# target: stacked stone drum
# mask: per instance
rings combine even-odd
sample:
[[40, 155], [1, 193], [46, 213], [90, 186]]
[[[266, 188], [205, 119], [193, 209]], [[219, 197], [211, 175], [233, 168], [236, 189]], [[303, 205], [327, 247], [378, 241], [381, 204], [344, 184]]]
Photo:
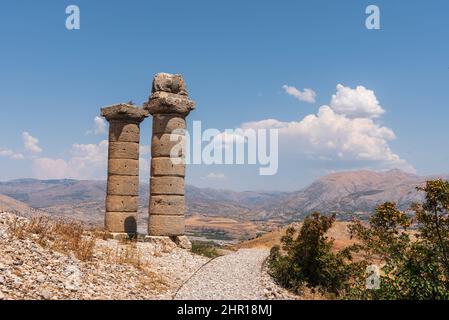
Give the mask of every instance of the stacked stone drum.
[[148, 111], [129, 104], [119, 104], [101, 109], [101, 114], [109, 123], [108, 177], [107, 182], [105, 225], [106, 230], [111, 233], [116, 233], [137, 234], [137, 219], [139, 187], [139, 153], [140, 131], [140, 124], [148, 115]]

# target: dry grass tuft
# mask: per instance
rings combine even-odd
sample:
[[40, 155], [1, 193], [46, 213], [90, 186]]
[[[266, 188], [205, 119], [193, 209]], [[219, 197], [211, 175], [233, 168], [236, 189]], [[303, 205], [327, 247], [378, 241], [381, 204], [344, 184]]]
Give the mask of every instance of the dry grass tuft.
[[126, 245], [122, 245], [117, 247], [116, 258], [116, 262], [122, 264], [126, 264], [131, 265], [137, 268], [138, 269], [142, 269], [143, 265], [144, 265], [142, 261], [140, 253], [137, 246], [137, 243], [130, 243]]
[[57, 219], [53, 219], [47, 216], [41, 215], [34, 216], [29, 220], [21, 219], [17, 217], [14, 219], [9, 228], [9, 234], [18, 239], [32, 239], [44, 247], [66, 254], [73, 253], [75, 257], [82, 261], [87, 261], [92, 259], [95, 245], [95, 238], [86, 234], [85, 230], [82, 223], [61, 218]]
[[163, 292], [169, 289], [168, 281], [159, 273], [155, 271], [153, 267], [149, 262], [142, 258], [142, 254], [139, 249], [137, 241], [131, 240], [119, 240], [117, 248], [115, 250], [111, 250], [108, 254], [111, 263], [117, 264], [128, 265], [133, 267], [140, 271], [143, 275], [139, 278], [140, 286], [143, 288], [147, 288], [151, 287], [160, 291], [158, 292]]

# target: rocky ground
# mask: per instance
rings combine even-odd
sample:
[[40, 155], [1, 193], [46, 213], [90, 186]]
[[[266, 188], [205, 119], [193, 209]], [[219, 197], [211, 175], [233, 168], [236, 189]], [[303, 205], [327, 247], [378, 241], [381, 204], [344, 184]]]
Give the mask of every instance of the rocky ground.
[[96, 239], [92, 258], [88, 261], [81, 261], [71, 252], [59, 252], [39, 244], [39, 239], [30, 235], [23, 235], [19, 238], [11, 233], [11, 226], [17, 218], [22, 221], [27, 220], [8, 213], [0, 213], [0, 299], [170, 299], [177, 288], [209, 259], [201, 256], [195, 255], [186, 250], [178, 248], [174, 243], [125, 243], [115, 240], [108, 240]]
[[[243, 249], [212, 260], [180, 248], [172, 240], [145, 242], [136, 242], [113, 240], [106, 240], [91, 232], [82, 238], [82, 244], [77, 246], [71, 251], [60, 245], [55, 245], [59, 240], [57, 235], [47, 234], [35, 226], [31, 228], [22, 227], [31, 224], [30, 220], [10, 213], [0, 212], [0, 300], [9, 299], [196, 299], [285, 299], [294, 298], [277, 286], [267, 274], [263, 264], [269, 251], [261, 249]], [[93, 244], [90, 252], [88, 247], [91, 240]]]

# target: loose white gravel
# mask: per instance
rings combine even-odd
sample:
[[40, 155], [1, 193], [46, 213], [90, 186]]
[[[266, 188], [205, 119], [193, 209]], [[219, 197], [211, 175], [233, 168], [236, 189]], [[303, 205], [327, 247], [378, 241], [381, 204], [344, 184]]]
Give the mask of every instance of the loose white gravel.
[[264, 263], [269, 254], [269, 250], [261, 249], [241, 249], [236, 252], [223, 256], [217, 258], [206, 264], [191, 277], [179, 290], [174, 298], [178, 300], [250, 300], [273, 299], [292, 299], [287, 293], [276, 285], [266, 273]]

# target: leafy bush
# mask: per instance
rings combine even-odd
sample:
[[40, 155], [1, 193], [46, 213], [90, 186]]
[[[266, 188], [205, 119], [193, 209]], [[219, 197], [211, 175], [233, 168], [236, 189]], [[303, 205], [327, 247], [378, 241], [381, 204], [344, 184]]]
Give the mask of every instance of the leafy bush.
[[[349, 228], [355, 244], [337, 253], [331, 252], [332, 242], [325, 236], [336, 217], [326, 217], [316, 213], [306, 218], [298, 236], [294, 239], [295, 229], [289, 228], [280, 245], [273, 247], [268, 261], [270, 273], [283, 286], [297, 292], [305, 285], [318, 288], [323, 291], [332, 293], [346, 299], [415, 299], [431, 300], [436, 299], [449, 299], [449, 182], [442, 180], [428, 181], [424, 187], [417, 189], [426, 193], [424, 203], [411, 206], [412, 217], [399, 210], [394, 203], [387, 202], [377, 207], [368, 224], [355, 220]], [[368, 276], [365, 272], [370, 265], [379, 265], [379, 289], [369, 289], [366, 284]], [[357, 253], [357, 262], [353, 259]]]
[[336, 294], [344, 291], [349, 283], [350, 275], [357, 271], [358, 264], [349, 264], [344, 262], [351, 259], [349, 251], [343, 250], [336, 254], [331, 251], [333, 242], [326, 237], [326, 233], [335, 221], [335, 215], [329, 217], [323, 216], [318, 213], [315, 213], [310, 216], [306, 217], [297, 237], [294, 239], [295, 229], [291, 227], [287, 230], [286, 234], [281, 240], [281, 246], [272, 247], [268, 262], [269, 270], [272, 276], [283, 286], [295, 292], [299, 293], [305, 285], [312, 288], [317, 288], [321, 291]]
[[[353, 235], [360, 240], [360, 244], [354, 245], [350, 250], [364, 253], [366, 263], [382, 263], [380, 278], [380, 288], [376, 290], [368, 290], [364, 285], [364, 279], [358, 279], [357, 283], [348, 293], [347, 298], [370, 299], [449, 299], [449, 266], [448, 262], [449, 242], [449, 182], [441, 180], [427, 181], [425, 188], [417, 188], [426, 193], [425, 203], [421, 204], [413, 204], [412, 209], [415, 213], [414, 219], [409, 218], [404, 212], [399, 211], [394, 203], [386, 203], [378, 207], [375, 214], [371, 217], [369, 226], [365, 226], [359, 222], [354, 223], [350, 228]], [[414, 225], [416, 229], [414, 233], [407, 229]]]

